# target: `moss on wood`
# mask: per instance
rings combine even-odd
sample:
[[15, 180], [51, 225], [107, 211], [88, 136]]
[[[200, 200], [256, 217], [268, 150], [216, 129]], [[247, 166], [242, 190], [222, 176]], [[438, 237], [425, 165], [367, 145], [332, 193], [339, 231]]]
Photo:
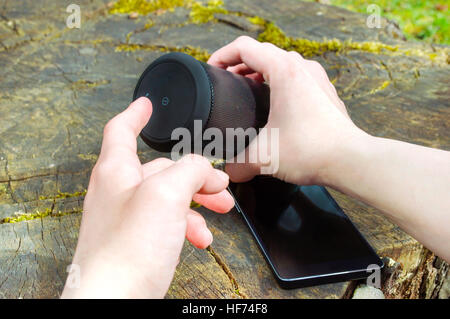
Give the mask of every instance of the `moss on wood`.
[[117, 52], [127, 51], [131, 51], [131, 52], [139, 50], [153, 51], [170, 52], [182, 52], [188, 54], [201, 61], [205, 62], [209, 59], [210, 55], [205, 49], [188, 46], [184, 47], [170, 47], [154, 45], [132, 44], [121, 44], [115, 47]]
[[177, 7], [187, 6], [191, 1], [187, 0], [119, 0], [112, 5], [108, 13], [115, 14], [125, 14], [136, 13], [142, 15], [146, 15], [150, 13], [154, 12], [158, 10], [168, 10], [173, 11]]
[[82, 213], [82, 210], [76, 210], [65, 212], [60, 211], [56, 212], [53, 212], [53, 210], [49, 208], [48, 208], [43, 211], [36, 210], [36, 211], [32, 213], [28, 213], [22, 214], [24, 213], [14, 215], [14, 216], [4, 218], [0, 220], [0, 224], [9, 224], [16, 223], [33, 220], [41, 218], [41, 219], [47, 217], [59, 217], [69, 215], [71, 214]]
[[223, 7], [223, 1], [219, 0], [209, 0], [206, 6], [199, 2], [195, 2], [192, 6], [190, 13], [190, 22], [199, 24], [206, 23], [212, 21], [216, 21], [214, 15], [219, 13], [224, 14], [230, 13], [225, 9]]

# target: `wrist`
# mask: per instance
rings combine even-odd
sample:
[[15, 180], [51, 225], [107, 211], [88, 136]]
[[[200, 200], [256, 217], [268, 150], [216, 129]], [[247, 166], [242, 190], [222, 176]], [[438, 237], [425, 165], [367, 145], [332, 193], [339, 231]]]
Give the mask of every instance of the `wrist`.
[[368, 165], [373, 152], [374, 152], [377, 138], [372, 136], [355, 126], [353, 126], [340, 136], [331, 155], [329, 157], [324, 168], [321, 171], [319, 175], [319, 184], [331, 187], [346, 193], [352, 188], [352, 182], [360, 180], [364, 177], [364, 167]]

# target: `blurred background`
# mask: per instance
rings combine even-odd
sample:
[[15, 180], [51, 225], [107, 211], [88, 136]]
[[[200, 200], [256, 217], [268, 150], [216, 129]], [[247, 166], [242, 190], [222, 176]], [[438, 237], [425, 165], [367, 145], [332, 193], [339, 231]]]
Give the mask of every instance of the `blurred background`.
[[368, 14], [367, 7], [371, 4], [379, 5], [382, 16], [396, 22], [409, 40], [416, 40], [449, 45], [450, 43], [450, 14], [449, 12], [450, 0], [351, 0], [306, 0], [325, 4], [338, 6], [353, 11]]

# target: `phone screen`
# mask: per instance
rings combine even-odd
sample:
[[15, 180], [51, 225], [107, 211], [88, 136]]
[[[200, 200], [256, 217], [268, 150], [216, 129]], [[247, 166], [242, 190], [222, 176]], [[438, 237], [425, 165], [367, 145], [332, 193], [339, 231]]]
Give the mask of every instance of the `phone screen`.
[[324, 187], [318, 186], [300, 186], [286, 183], [271, 177], [258, 176], [249, 182], [237, 184], [230, 184], [230, 188], [236, 200], [238, 209], [243, 215], [259, 244], [265, 256], [279, 280], [299, 280], [312, 277], [338, 275], [344, 273], [359, 272], [359, 279], [366, 271], [368, 266], [374, 264], [382, 267], [382, 262], [370, 246], [354, 226]]

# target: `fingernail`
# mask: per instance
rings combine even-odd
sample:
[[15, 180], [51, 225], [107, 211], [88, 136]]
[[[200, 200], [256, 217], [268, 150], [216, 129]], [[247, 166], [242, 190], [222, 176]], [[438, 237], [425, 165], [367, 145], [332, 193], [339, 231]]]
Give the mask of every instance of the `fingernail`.
[[151, 102], [150, 98], [146, 96], [142, 96], [138, 99], [142, 99], [143, 101], [148, 100], [146, 101]]
[[229, 181], [229, 177], [228, 174], [227, 174], [224, 172], [220, 170], [216, 169], [215, 168], [216, 173], [219, 177], [220, 178], [225, 181], [227, 182]]
[[208, 241], [209, 243], [208, 247], [211, 244], [213, 240], [213, 236], [211, 232], [207, 227], [205, 231], [204, 230], [205, 234], [205, 237], [209, 239]]

